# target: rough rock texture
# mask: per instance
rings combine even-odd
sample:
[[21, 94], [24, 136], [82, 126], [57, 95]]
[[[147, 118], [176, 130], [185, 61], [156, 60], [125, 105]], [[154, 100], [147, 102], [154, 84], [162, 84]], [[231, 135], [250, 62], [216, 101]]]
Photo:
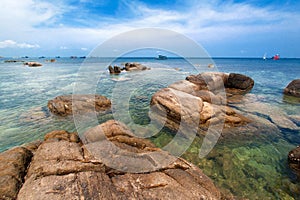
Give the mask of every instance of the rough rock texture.
[[208, 90], [216, 94], [220, 91], [222, 92], [225, 89], [227, 93], [234, 94], [244, 94], [248, 92], [253, 88], [254, 84], [254, 80], [247, 76], [240, 74], [232, 73], [228, 74], [220, 72], [207, 72], [196, 75], [191, 75], [185, 78], [187, 80], [199, 86], [199, 90]]
[[299, 178], [300, 178], [300, 146], [297, 146], [297, 147], [289, 152], [288, 157], [289, 164], [290, 168], [294, 171]]
[[123, 68], [122, 68], [118, 66], [113, 66], [115, 67], [110, 66], [108, 67], [110, 74], [120, 74], [122, 70], [123, 71], [140, 71], [147, 70], [151, 69], [139, 63], [125, 63], [125, 67]]
[[[134, 137], [132, 132], [123, 124], [113, 120], [112, 120], [91, 129], [84, 134], [84, 141], [88, 143], [84, 145], [76, 133], [71, 133], [64, 131], [54, 131], [47, 134], [41, 144], [31, 145], [34, 155], [32, 159], [32, 152], [24, 147], [16, 148], [0, 154], [1, 167], [0, 176], [0, 199], [18, 199], [22, 200], [43, 199], [60, 200], [71, 199], [170, 199], [223, 199], [225, 198], [208, 177], [202, 173], [200, 169], [184, 160], [173, 156], [155, 147], [152, 143], [145, 139]], [[98, 155], [91, 147], [105, 151], [105, 155], [112, 160], [121, 159], [122, 163], [129, 162], [130, 159], [124, 160], [118, 156], [121, 151], [127, 151], [126, 156], [133, 155], [132, 159], [143, 155], [144, 160], [151, 161], [153, 166], [162, 163], [167, 159], [172, 158], [172, 162], [162, 167], [155, 168], [147, 172], [132, 172], [116, 170], [117, 166], [114, 168], [110, 167], [111, 163], [106, 163], [107, 161]], [[106, 146], [109, 144], [113, 145], [120, 150], [112, 152], [110, 148], [101, 149], [102, 145]], [[135, 162], [134, 166], [143, 166], [144, 162]]]
[[295, 79], [297, 80], [294, 80], [288, 84], [286, 88], [284, 90], [284, 94], [297, 97], [300, 97], [300, 79]]
[[51, 113], [61, 116], [65, 116], [70, 115], [74, 113], [77, 114], [91, 112], [95, 111], [97, 112], [101, 112], [109, 110], [111, 106], [111, 101], [107, 98], [103, 96], [99, 95], [62, 95], [64, 96], [59, 96], [53, 99], [48, 101], [48, 109], [49, 109]]
[[23, 147], [17, 147], [10, 150], [4, 152], [0, 154], [0, 199], [15, 199], [17, 196], [18, 192], [22, 185], [24, 180], [24, 177], [26, 173], [27, 167], [29, 164], [33, 155], [32, 152], [27, 149]]
[[224, 128], [228, 128], [242, 125], [249, 122], [250, 120], [234, 111], [234, 110], [227, 106], [226, 95], [227, 95], [224, 86], [228, 86], [231, 92], [233, 91], [236, 93], [241, 94], [253, 87], [253, 80], [243, 75], [233, 74], [228, 75], [224, 73], [217, 72], [217, 73], [210, 72], [197, 75], [188, 76], [185, 80], [177, 82], [155, 93], [152, 97], [151, 102], [152, 110], [154, 111], [153, 118], [173, 130], [178, 130], [179, 126], [192, 127], [193, 129], [206, 130], [212, 125], [223, 124]]

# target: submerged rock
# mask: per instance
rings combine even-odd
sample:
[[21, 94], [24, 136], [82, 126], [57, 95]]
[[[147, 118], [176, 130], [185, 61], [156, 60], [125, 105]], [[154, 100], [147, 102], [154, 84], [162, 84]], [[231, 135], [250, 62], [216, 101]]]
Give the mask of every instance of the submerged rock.
[[294, 80], [288, 84], [284, 90], [284, 94], [296, 97], [300, 97], [300, 79], [295, 79], [297, 80]]
[[53, 99], [48, 101], [48, 105], [47, 105], [50, 112], [56, 115], [63, 116], [68, 116], [66, 115], [85, 113], [97, 111], [95, 112], [104, 112], [110, 110], [111, 106], [111, 101], [107, 98], [105, 96], [97, 95], [62, 95], [64, 96], [59, 96]]
[[[88, 130], [85, 134], [85, 146], [76, 133], [71, 133], [64, 131], [54, 131], [46, 135], [42, 143], [35, 152], [30, 165], [29, 164], [32, 154], [29, 150], [22, 148], [11, 150], [0, 154], [1, 161], [0, 185], [0, 198], [9, 199], [17, 198], [22, 200], [37, 199], [150, 199], [217, 199], [225, 198], [220, 191], [206, 175], [198, 168], [194, 165], [180, 158], [176, 158], [157, 148], [148, 140], [140, 138], [135, 138], [131, 132], [124, 124], [111, 120], [92, 129]], [[163, 163], [164, 158], [171, 158], [175, 161], [166, 166], [146, 173], [134, 173], [123, 171], [119, 171], [106, 165], [101, 158], [98, 158], [90, 148], [92, 146], [99, 147], [101, 152], [102, 144], [106, 147], [108, 143], [113, 144], [120, 149], [137, 156], [154, 153], [156, 157], [148, 157], [144, 156], [144, 159], [160, 163], [159, 157]], [[115, 159], [119, 152], [114, 152], [104, 148], [106, 156]], [[17, 170], [16, 175], [9, 170], [9, 166]], [[24, 177], [28, 164], [29, 166], [24, 183]], [[139, 167], [142, 163], [137, 162], [135, 165]], [[16, 160], [23, 160], [17, 164]]]

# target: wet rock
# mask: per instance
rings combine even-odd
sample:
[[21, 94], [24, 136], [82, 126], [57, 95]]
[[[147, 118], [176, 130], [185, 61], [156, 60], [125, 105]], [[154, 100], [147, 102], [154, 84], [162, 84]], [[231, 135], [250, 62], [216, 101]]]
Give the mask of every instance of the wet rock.
[[42, 66], [42, 64], [37, 62], [25, 62], [24, 65], [28, 65], [30, 67], [38, 67]]
[[29, 164], [33, 155], [32, 154], [29, 150], [23, 147], [17, 147], [10, 150], [4, 152], [0, 154], [0, 199], [16, 199], [18, 193], [24, 181], [24, 177], [26, 174], [27, 167]]
[[295, 172], [299, 179], [300, 177], [300, 146], [297, 146], [297, 147], [290, 151], [288, 154], [289, 167]]
[[208, 127], [213, 124], [223, 124], [227, 128], [234, 126], [241, 125], [249, 122], [250, 120], [243, 116], [238, 114], [227, 106], [222, 105], [218, 105], [212, 104], [208, 102], [203, 102], [202, 98], [171, 88], [164, 88], [155, 93], [152, 97], [151, 102], [151, 108], [154, 114], [152, 115], [153, 119], [159, 123], [163, 123], [169, 128], [173, 130], [177, 131], [180, 126], [188, 127], [197, 131], [199, 127], [201, 131], [202, 130], [207, 130]]
[[111, 101], [107, 98], [105, 96], [97, 95], [62, 95], [64, 96], [59, 96], [53, 99], [48, 101], [48, 105], [47, 105], [50, 112], [56, 115], [63, 116], [65, 116], [73, 114], [79, 114], [91, 112], [104, 112], [110, 110], [111, 105]]
[[47, 112], [47, 108], [41, 107], [35, 107], [37, 108], [33, 108], [21, 114], [19, 117], [20, 122], [24, 122], [26, 123], [30, 122], [39, 123], [48, 123], [49, 121], [50, 114], [48, 110]]
[[300, 79], [295, 79], [297, 80], [294, 80], [288, 84], [284, 90], [284, 94], [296, 97], [300, 97]]
[[[200, 199], [221, 199], [222, 196], [218, 188], [216, 188], [211, 180], [198, 168], [192, 164], [180, 158], [178, 159], [159, 149], [155, 148], [153, 144], [147, 140], [142, 138], [136, 138], [133, 134], [124, 124], [111, 120], [87, 131], [84, 135], [84, 140], [87, 144], [83, 144], [75, 133], [69, 133], [65, 131], [55, 131], [50, 133], [45, 136], [45, 140], [39, 147], [35, 153], [27, 173], [25, 181], [18, 195], [18, 199], [26, 200], [27, 199]], [[110, 167], [92, 151], [91, 147], [100, 148], [101, 153], [103, 149], [107, 157], [120, 159], [120, 157], [115, 157], [119, 153], [106, 148], [102, 149], [103, 145], [106, 146], [109, 144], [113, 144], [119, 148], [119, 151], [124, 150], [128, 155], [132, 153], [136, 156], [143, 155], [156, 155], [153, 157], [148, 157], [144, 156], [145, 160], [151, 160], [159, 164], [165, 160], [162, 158], [171, 158], [175, 161], [166, 166], [146, 173], [133, 173], [124, 171], [120, 171]], [[139, 166], [144, 163], [137, 162], [135, 165]], [[129, 161], [125, 159], [124, 162]]]
[[125, 68], [123, 68], [127, 71], [137, 71], [147, 70], [151, 69], [139, 63], [125, 63]]
[[245, 94], [251, 90], [253, 88], [254, 84], [254, 80], [247, 76], [241, 74], [231, 73], [230, 73], [225, 84], [225, 85], [227, 92], [235, 94]]
[[121, 72], [121, 68], [117, 66], [111, 67], [113, 66], [110, 66], [108, 67], [110, 74], [120, 74]]
[[255, 114], [260, 114], [261, 116], [265, 116], [265, 118], [267, 118], [273, 123], [280, 128], [294, 130], [299, 130], [299, 128], [290, 118], [284, 111], [279, 108], [277, 108], [267, 103], [253, 102], [248, 103], [241, 104], [236, 106], [245, 112], [247, 112]]

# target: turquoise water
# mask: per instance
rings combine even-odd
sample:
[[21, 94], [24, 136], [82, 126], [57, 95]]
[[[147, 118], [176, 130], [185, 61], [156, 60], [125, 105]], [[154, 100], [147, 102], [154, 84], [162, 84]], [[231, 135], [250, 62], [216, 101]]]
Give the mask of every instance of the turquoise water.
[[[244, 108], [248, 112], [261, 117], [270, 122], [275, 116], [299, 116], [300, 107], [298, 103], [288, 103], [283, 98], [282, 91], [291, 80], [300, 78], [300, 59], [282, 59], [277, 61], [257, 59], [218, 58], [214, 60], [216, 67], [212, 69], [208, 69], [209, 60], [197, 59], [190, 59], [194, 66], [181, 59], [156, 60], [151, 58], [123, 58], [115, 60], [113, 64], [121, 65], [127, 62], [138, 62], [150, 67], [149, 71], [126, 73], [119, 75], [109, 75], [106, 64], [111, 59], [103, 60], [95, 58], [81, 59], [60, 58], [54, 63], [45, 62], [45, 59], [29, 59], [44, 63], [42, 68], [29, 68], [20, 63], [4, 63], [5, 58], [1, 58], [0, 63], [0, 151], [19, 145], [42, 138], [47, 133], [53, 130], [62, 129], [70, 131], [77, 131], [72, 118], [63, 118], [52, 116], [47, 110], [47, 101], [59, 95], [72, 94], [74, 85], [89, 93], [89, 84], [95, 85], [96, 92], [112, 99], [124, 100], [123, 102], [125, 107], [128, 97], [130, 114], [134, 123], [143, 124], [149, 123], [148, 113], [151, 96], [158, 90], [178, 80], [184, 79], [188, 75], [211, 70], [215, 71], [241, 73], [252, 77], [256, 83], [249, 98], [255, 99], [255, 105], [264, 106], [258, 108], [267, 108], [271, 116], [261, 112], [257, 107], [252, 113], [251, 108]], [[253, 199], [300, 199], [300, 190], [299, 181], [293, 172], [288, 168], [287, 155], [290, 150], [300, 144], [300, 131], [279, 127], [276, 133], [271, 129], [257, 129], [255, 133], [247, 135], [247, 131], [219, 141], [211, 153], [203, 159], [198, 159], [198, 152], [203, 138], [197, 138], [183, 157], [197, 165], [208, 175], [213, 179], [218, 186], [238, 196]], [[160, 134], [151, 138], [157, 146], [162, 147], [172, 139], [172, 134], [165, 128]], [[113, 117], [111, 113], [97, 118], [100, 123]], [[86, 77], [91, 77], [89, 83], [86, 82]], [[92, 75], [96, 75], [95, 80]]]

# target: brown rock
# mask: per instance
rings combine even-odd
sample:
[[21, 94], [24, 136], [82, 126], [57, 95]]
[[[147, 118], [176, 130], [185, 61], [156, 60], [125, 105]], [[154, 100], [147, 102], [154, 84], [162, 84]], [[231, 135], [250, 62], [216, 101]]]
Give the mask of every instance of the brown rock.
[[227, 90], [227, 92], [235, 94], [245, 94], [251, 90], [253, 88], [254, 84], [254, 80], [247, 76], [241, 74], [231, 73], [230, 73], [226, 82], [225, 81], [225, 86]]
[[97, 112], [104, 112], [110, 110], [111, 105], [111, 101], [107, 98], [103, 96], [99, 95], [65, 95], [63, 96], [59, 96], [53, 99], [48, 101], [48, 109], [49, 109], [51, 113], [61, 116], [65, 116], [73, 114], [78, 114], [92, 112], [96, 111]]
[[288, 84], [284, 90], [284, 94], [296, 97], [300, 97], [300, 79], [295, 79], [297, 80], [294, 80]]
[[37, 62], [25, 62], [24, 65], [28, 65], [30, 67], [38, 67], [42, 66], [42, 64]]
[[125, 70], [128, 71], [137, 71], [148, 70], [151, 69], [139, 63], [125, 63]]
[[288, 154], [289, 167], [293, 170], [298, 177], [299, 179], [300, 177], [300, 146], [297, 146], [297, 147], [290, 151]]
[[29, 164], [32, 157], [32, 152], [23, 147], [17, 147], [10, 150], [4, 152], [0, 154], [0, 199], [16, 199], [18, 193], [23, 183], [26, 172], [27, 167]]
[[[199, 169], [195, 166], [182, 159], [178, 159], [161, 150], [154, 148], [153, 144], [147, 140], [142, 138], [135, 138], [132, 133], [124, 124], [111, 120], [107, 122], [87, 131], [84, 135], [85, 139], [88, 143], [84, 145], [79, 141], [71, 139], [74, 134], [63, 131], [57, 131], [49, 133], [45, 137], [45, 141], [39, 147], [35, 154], [32, 162], [29, 168], [26, 180], [18, 195], [18, 199], [81, 199], [171, 199], [221, 199], [221, 193], [214, 185], [212, 181]], [[124, 171], [119, 171], [106, 165], [102, 160], [94, 156], [96, 152], [91, 152], [89, 148], [91, 145], [97, 147], [113, 160], [118, 152], [109, 152], [110, 149], [102, 148], [102, 144], [107, 145], [110, 143], [118, 146], [120, 150], [126, 150], [128, 155], [133, 152], [136, 157], [140, 155], [151, 155], [144, 160], [151, 160], [154, 162], [163, 162], [165, 158], [172, 158], [174, 161], [163, 168], [145, 173], [131, 173]], [[144, 162], [136, 162], [135, 165], [140, 166]], [[121, 159], [122, 163], [127, 161]]]

